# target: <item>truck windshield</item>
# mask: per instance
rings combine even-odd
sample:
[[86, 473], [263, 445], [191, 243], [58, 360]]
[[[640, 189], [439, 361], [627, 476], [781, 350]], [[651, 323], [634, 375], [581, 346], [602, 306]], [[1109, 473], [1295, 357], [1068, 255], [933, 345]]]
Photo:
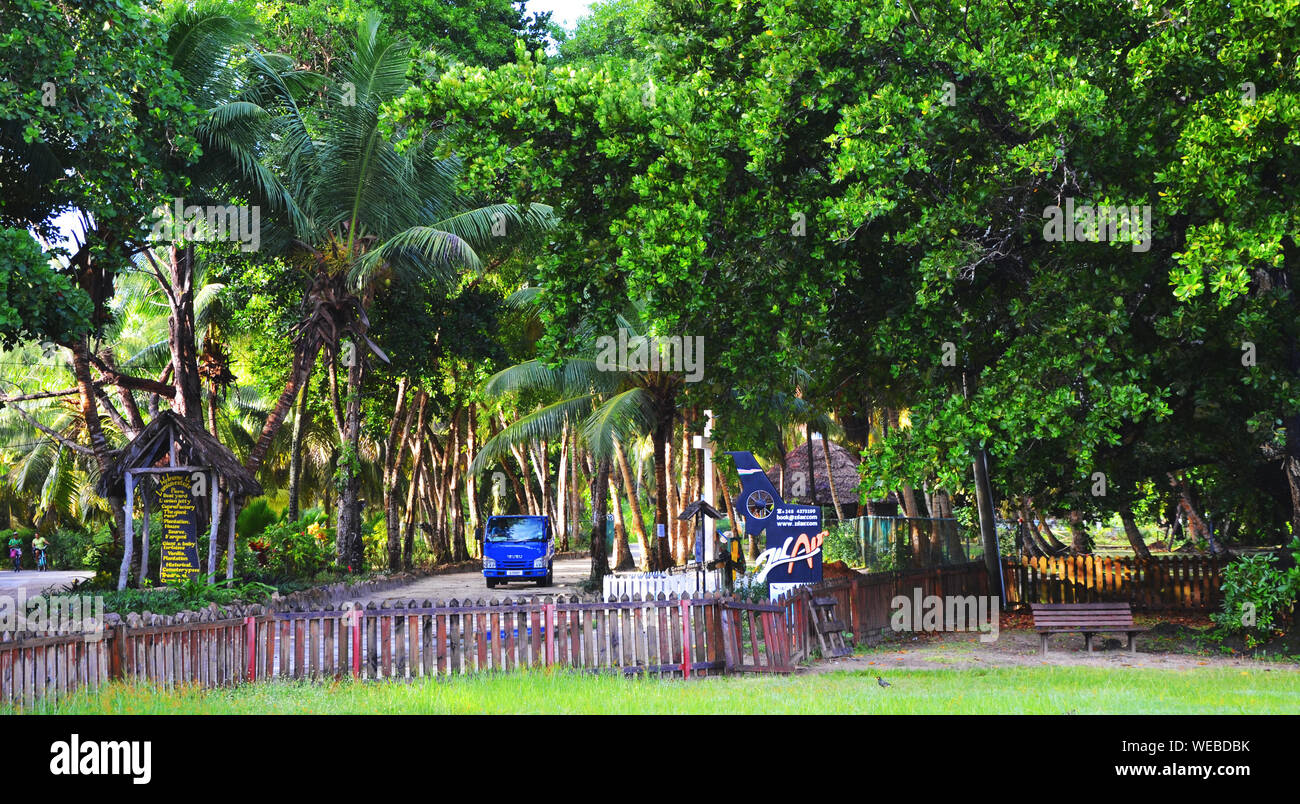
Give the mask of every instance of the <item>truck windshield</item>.
[[486, 542], [511, 542], [540, 541], [545, 539], [544, 523], [541, 519], [523, 518], [517, 519], [493, 519], [486, 527]]

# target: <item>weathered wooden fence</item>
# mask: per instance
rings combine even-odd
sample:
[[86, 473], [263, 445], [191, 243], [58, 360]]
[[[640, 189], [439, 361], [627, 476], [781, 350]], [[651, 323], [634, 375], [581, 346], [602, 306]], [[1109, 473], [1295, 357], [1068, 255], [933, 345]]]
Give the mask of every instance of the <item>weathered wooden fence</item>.
[[[735, 609], [724, 609], [721, 596], [663, 596], [599, 602], [561, 597], [511, 601], [387, 601], [381, 606], [325, 608], [264, 613], [256, 606], [248, 616], [207, 619], [151, 617], [148, 624], [136, 614], [106, 627], [95, 642], [78, 633], [0, 640], [0, 705], [27, 706], [83, 688], [94, 689], [111, 679], [146, 681], [166, 687], [188, 684], [206, 688], [271, 678], [320, 679], [349, 676], [361, 679], [404, 679], [555, 666], [598, 672], [705, 675], [725, 672], [724, 626], [736, 634]], [[736, 670], [790, 668], [779, 643], [788, 641], [783, 624], [764, 620], [765, 628], [739, 643], [764, 660], [737, 661]]]
[[1225, 562], [1217, 558], [1201, 556], [1164, 556], [1147, 558], [1086, 556], [1004, 558], [1003, 576], [1009, 604], [1058, 603], [1129, 602], [1135, 610], [1160, 610], [1181, 609], [1197, 611], [1213, 610], [1222, 606], [1221, 575]]
[[857, 577], [836, 579], [797, 589], [781, 597], [778, 602], [790, 627], [791, 661], [801, 661], [817, 644], [809, 617], [807, 601], [810, 596], [835, 598], [838, 617], [847, 624], [858, 641], [872, 642], [880, 639], [891, 629], [890, 620], [894, 610], [891, 604], [898, 595], [911, 598], [918, 588], [922, 597], [933, 595], [943, 596], [996, 595], [996, 589], [990, 585], [987, 570], [981, 561], [963, 564], [910, 571], [861, 574]]

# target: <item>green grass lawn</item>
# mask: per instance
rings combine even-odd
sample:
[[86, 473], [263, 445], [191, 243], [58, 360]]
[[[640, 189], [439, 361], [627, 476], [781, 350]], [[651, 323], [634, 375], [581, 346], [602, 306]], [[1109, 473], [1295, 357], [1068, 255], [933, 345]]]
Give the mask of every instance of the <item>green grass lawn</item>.
[[1168, 670], [1071, 667], [1038, 667], [976, 670], [889, 671], [890, 689], [880, 688], [871, 674], [838, 672], [787, 677], [734, 677], [691, 680], [634, 679], [535, 672], [398, 683], [375, 682], [327, 684], [272, 682], [211, 691], [188, 689], [170, 693], [146, 687], [112, 684], [96, 694], [82, 694], [38, 711], [65, 714], [511, 714], [730, 714], [1087, 714], [1300, 713], [1300, 672], [1227, 669]]

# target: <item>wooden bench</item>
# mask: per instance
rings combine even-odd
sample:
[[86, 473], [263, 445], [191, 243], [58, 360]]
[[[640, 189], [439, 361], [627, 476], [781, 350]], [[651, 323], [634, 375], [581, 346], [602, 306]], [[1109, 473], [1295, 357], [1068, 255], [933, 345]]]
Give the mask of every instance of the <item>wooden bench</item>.
[[1128, 650], [1136, 654], [1135, 635], [1149, 629], [1134, 626], [1130, 605], [1126, 602], [1116, 603], [1074, 604], [1031, 604], [1034, 626], [1041, 638], [1043, 655], [1047, 653], [1048, 638], [1051, 634], [1080, 632], [1084, 635], [1087, 651], [1092, 652], [1092, 635], [1096, 633], [1126, 633], [1128, 637]]

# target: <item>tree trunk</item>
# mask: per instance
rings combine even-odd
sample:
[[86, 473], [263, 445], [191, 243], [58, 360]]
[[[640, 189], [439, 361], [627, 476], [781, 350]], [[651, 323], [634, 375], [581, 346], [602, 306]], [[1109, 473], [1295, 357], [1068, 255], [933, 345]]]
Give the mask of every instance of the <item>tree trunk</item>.
[[289, 378], [283, 391], [265, 422], [258, 440], [245, 463], [245, 468], [251, 472], [256, 473], [268, 450], [299, 390], [305, 388], [314, 366], [320, 347], [313, 341], [311, 346], [297, 346]]
[[989, 576], [991, 585], [1001, 593], [1001, 558], [994, 517], [991, 486], [988, 477], [986, 452], [981, 449], [976, 451], [973, 467], [982, 546], [984, 551], [984, 559]]
[[615, 564], [615, 571], [628, 571], [634, 569], [635, 563], [631, 553], [626, 526], [622, 509], [622, 489], [625, 484], [620, 478], [621, 472], [613, 472], [610, 487], [614, 520]]
[[654, 452], [654, 467], [656, 487], [654, 496], [655, 508], [655, 524], [651, 538], [650, 553], [651, 557], [650, 570], [655, 571], [665, 569], [671, 565], [672, 557], [670, 552], [667, 538], [659, 538], [661, 526], [666, 533], [669, 520], [668, 506], [669, 480], [670, 467], [668, 461], [670, 457], [669, 444], [672, 434], [671, 417], [665, 421], [662, 417], [652, 433]]
[[304, 387], [300, 390], [292, 433], [290, 460], [290, 469], [288, 510], [288, 521], [296, 522], [300, 515], [299, 505], [301, 492], [303, 443], [306, 429], [307, 403], [307, 390], [305, 382]]
[[[477, 540], [480, 533], [480, 514], [478, 500], [478, 478], [466, 471], [466, 492], [468, 517], [467, 524], [471, 538], [467, 538], [467, 544], [472, 556], [480, 557]], [[477, 455], [476, 431], [477, 427], [477, 414], [475, 404], [471, 402], [467, 404], [466, 423], [466, 446], [465, 465], [467, 469]]]
[[1179, 496], [1180, 506], [1187, 519], [1189, 527], [1193, 535], [1206, 540], [1211, 555], [1218, 555], [1225, 551], [1214, 537], [1212, 530], [1208, 524], [1197, 510], [1190, 485], [1184, 476], [1169, 473], [1168, 477]]
[[347, 396], [345, 404], [343, 449], [340, 454], [337, 474], [341, 478], [337, 526], [337, 545], [339, 562], [351, 572], [358, 573], [364, 571], [364, 547], [362, 542], [360, 498], [361, 478], [360, 454], [361, 418], [361, 396], [366, 360], [358, 356], [349, 368], [347, 380]]
[[1146, 545], [1130, 508], [1126, 505], [1120, 508], [1119, 512], [1126, 535], [1135, 554], [1138, 558], [1147, 559], [1151, 558], [1151, 553]]
[[829, 488], [836, 517], [837, 522], [844, 521], [843, 511], [838, 494], [835, 482], [828, 438], [823, 434], [822, 442], [824, 459]]
[[1081, 512], [1073, 508], [1069, 513], [1069, 525], [1072, 535], [1072, 542], [1070, 550], [1072, 555], [1084, 555], [1092, 553], [1092, 543], [1084, 526]]
[[385, 515], [388, 566], [391, 572], [400, 569], [402, 560], [401, 541], [402, 536], [398, 512], [398, 477], [403, 460], [406, 439], [414, 409], [406, 407], [408, 383], [405, 377], [398, 382], [394, 413], [385, 447], [383, 473], [383, 504]]
[[[642, 514], [633, 479], [625, 453], [619, 442], [615, 439], [614, 443], [615, 455], [623, 481], [631, 513], [631, 525], [642, 551], [642, 565], [648, 569], [652, 561], [652, 546], [646, 533]], [[629, 560], [631, 559], [629, 550]]]
[[1051, 547], [1053, 552], [1058, 555], [1062, 555], [1066, 553], [1069, 548], [1057, 539], [1048, 522], [1044, 513], [1035, 506], [1032, 498], [1028, 498], [1028, 502], [1031, 512], [1035, 514], [1039, 523], [1038, 532], [1043, 541]]
[[912, 556], [917, 566], [928, 566], [931, 562], [929, 539], [920, 525], [920, 511], [915, 490], [910, 483], [905, 483], [901, 486], [910, 530]]
[[198, 373], [194, 307], [194, 252], [192, 244], [182, 247], [172, 246], [169, 251], [170, 290], [166, 294], [170, 306], [169, 327], [169, 346], [172, 354], [174, 396], [172, 401], [173, 409], [179, 414], [196, 422], [201, 421], [200, 378]]
[[420, 391], [417, 406], [418, 410], [416, 428], [412, 443], [412, 468], [409, 478], [402, 524], [403, 536], [402, 568], [406, 570], [413, 569], [414, 526], [417, 490], [420, 478], [424, 471], [424, 435], [428, 397], [426, 393]]
[[606, 457], [599, 462], [591, 488], [592, 510], [592, 522], [590, 539], [591, 549], [591, 570], [590, 577], [593, 584], [609, 572], [608, 560], [605, 548], [607, 505], [610, 468], [610, 459]]
[[[84, 340], [63, 344], [71, 350], [73, 370], [77, 385], [81, 412], [94, 456], [101, 475], [106, 474], [111, 462], [108, 445], [101, 426], [98, 409], [95, 402], [94, 382], [91, 376], [89, 351]], [[111, 495], [108, 500], [119, 539], [127, 531], [122, 499]], [[119, 573], [118, 591], [125, 589], [129, 578], [131, 545], [124, 545], [125, 557]]]

